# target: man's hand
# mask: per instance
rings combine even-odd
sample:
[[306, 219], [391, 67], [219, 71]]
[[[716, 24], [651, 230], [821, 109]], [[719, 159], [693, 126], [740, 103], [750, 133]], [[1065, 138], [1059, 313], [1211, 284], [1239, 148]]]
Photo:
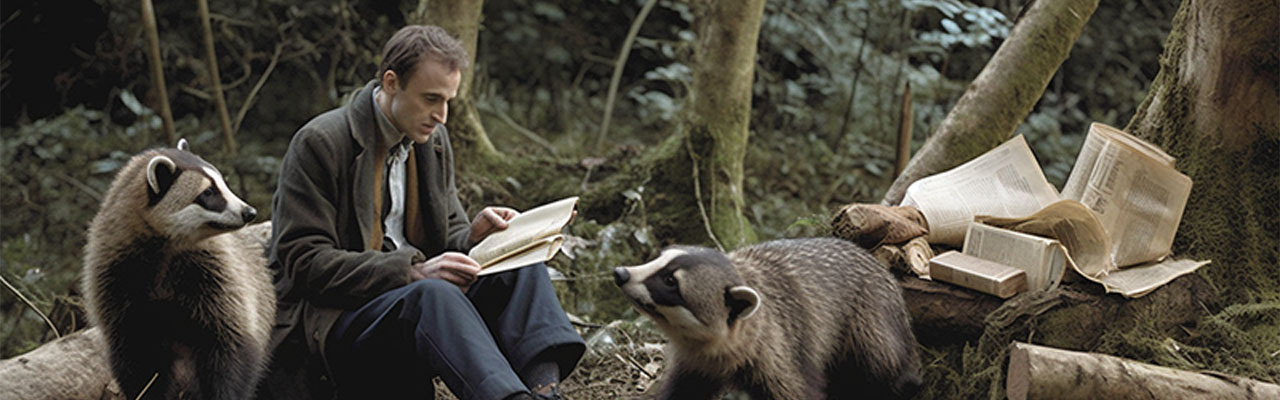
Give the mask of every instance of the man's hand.
[[471, 244], [473, 245], [493, 233], [507, 228], [508, 224], [507, 222], [519, 215], [519, 212], [511, 208], [491, 206], [484, 209], [475, 217], [470, 226], [471, 230], [469, 238]]
[[425, 279], [441, 279], [459, 286], [465, 293], [470, 285], [475, 282], [480, 266], [476, 261], [464, 254], [456, 252], [446, 252], [440, 255], [423, 262], [412, 264], [410, 268], [410, 278], [414, 281]]

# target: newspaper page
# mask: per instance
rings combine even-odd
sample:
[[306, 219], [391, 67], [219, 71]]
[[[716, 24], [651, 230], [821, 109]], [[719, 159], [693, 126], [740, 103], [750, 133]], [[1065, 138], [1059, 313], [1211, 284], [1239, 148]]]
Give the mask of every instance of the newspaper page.
[[1192, 184], [1191, 179], [1174, 168], [1172, 158], [1157, 148], [1119, 130], [1095, 122], [1091, 129], [1063, 192], [1063, 198], [1080, 201], [1096, 213], [1109, 236], [1114, 239], [1110, 251], [1114, 265], [1122, 267], [1163, 259], [1169, 254]]
[[[562, 239], [560, 233], [561, 229], [571, 221], [578, 197], [571, 197], [546, 204], [522, 213], [509, 221], [506, 229], [491, 234], [471, 249], [469, 256], [481, 264], [482, 268], [500, 260], [542, 245], [548, 239], [561, 239], [558, 241], [552, 240], [557, 250]], [[551, 257], [545, 257], [542, 262]], [[550, 255], [555, 256], [553, 251]]]
[[913, 205], [921, 210], [929, 226], [928, 241], [935, 244], [944, 244], [956, 247], [961, 246], [970, 222], [977, 215], [1016, 217], [1029, 215], [1060, 199], [1057, 191], [1047, 180], [1024, 138], [1019, 135], [984, 154], [950, 170], [918, 180], [909, 186], [901, 205]]
[[1102, 284], [1108, 293], [1118, 293], [1128, 298], [1140, 297], [1181, 275], [1193, 272], [1209, 262], [1188, 260], [1167, 260], [1119, 269], [1111, 260], [1111, 241], [1096, 214], [1082, 203], [1072, 200], [1062, 200], [1030, 216], [1021, 218], [1000, 218], [979, 216], [976, 221], [1012, 230], [1057, 239], [1067, 250], [1067, 266], [1086, 279]]

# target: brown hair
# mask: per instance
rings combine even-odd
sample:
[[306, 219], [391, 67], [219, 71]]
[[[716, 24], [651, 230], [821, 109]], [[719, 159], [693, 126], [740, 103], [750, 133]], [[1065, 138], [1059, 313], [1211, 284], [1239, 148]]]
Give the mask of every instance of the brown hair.
[[452, 70], [462, 70], [469, 66], [468, 55], [461, 42], [447, 33], [443, 28], [431, 25], [410, 25], [399, 30], [389, 39], [384, 48], [377, 79], [381, 80], [388, 70], [395, 71], [402, 86], [407, 84], [409, 78], [422, 60], [429, 59], [441, 62]]

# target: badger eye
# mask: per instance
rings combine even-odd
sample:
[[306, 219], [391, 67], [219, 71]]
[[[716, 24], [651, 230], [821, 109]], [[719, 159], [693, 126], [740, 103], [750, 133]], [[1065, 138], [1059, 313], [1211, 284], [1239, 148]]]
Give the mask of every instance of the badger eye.
[[676, 278], [672, 275], [667, 275], [662, 278], [662, 282], [667, 286], [675, 287], [677, 284]]
[[215, 196], [216, 192], [214, 187], [211, 186], [207, 188], [199, 195], [202, 197], [210, 197]]

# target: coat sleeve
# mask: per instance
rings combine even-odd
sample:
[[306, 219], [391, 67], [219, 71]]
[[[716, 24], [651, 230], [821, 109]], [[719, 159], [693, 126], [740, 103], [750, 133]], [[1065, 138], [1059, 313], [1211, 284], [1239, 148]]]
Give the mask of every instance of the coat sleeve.
[[341, 203], [351, 189], [340, 183], [344, 172], [335, 169], [346, 167], [346, 163], [337, 161], [345, 153], [331, 142], [331, 138], [305, 126], [295, 137], [282, 163], [280, 177], [273, 204], [273, 233], [271, 245], [272, 268], [277, 268], [278, 290], [282, 279], [288, 287], [286, 297], [306, 300], [319, 306], [352, 309], [387, 291], [410, 283], [409, 266], [426, 258], [419, 251], [409, 248], [391, 252], [350, 250], [342, 247], [339, 237], [339, 207], [350, 207]]

